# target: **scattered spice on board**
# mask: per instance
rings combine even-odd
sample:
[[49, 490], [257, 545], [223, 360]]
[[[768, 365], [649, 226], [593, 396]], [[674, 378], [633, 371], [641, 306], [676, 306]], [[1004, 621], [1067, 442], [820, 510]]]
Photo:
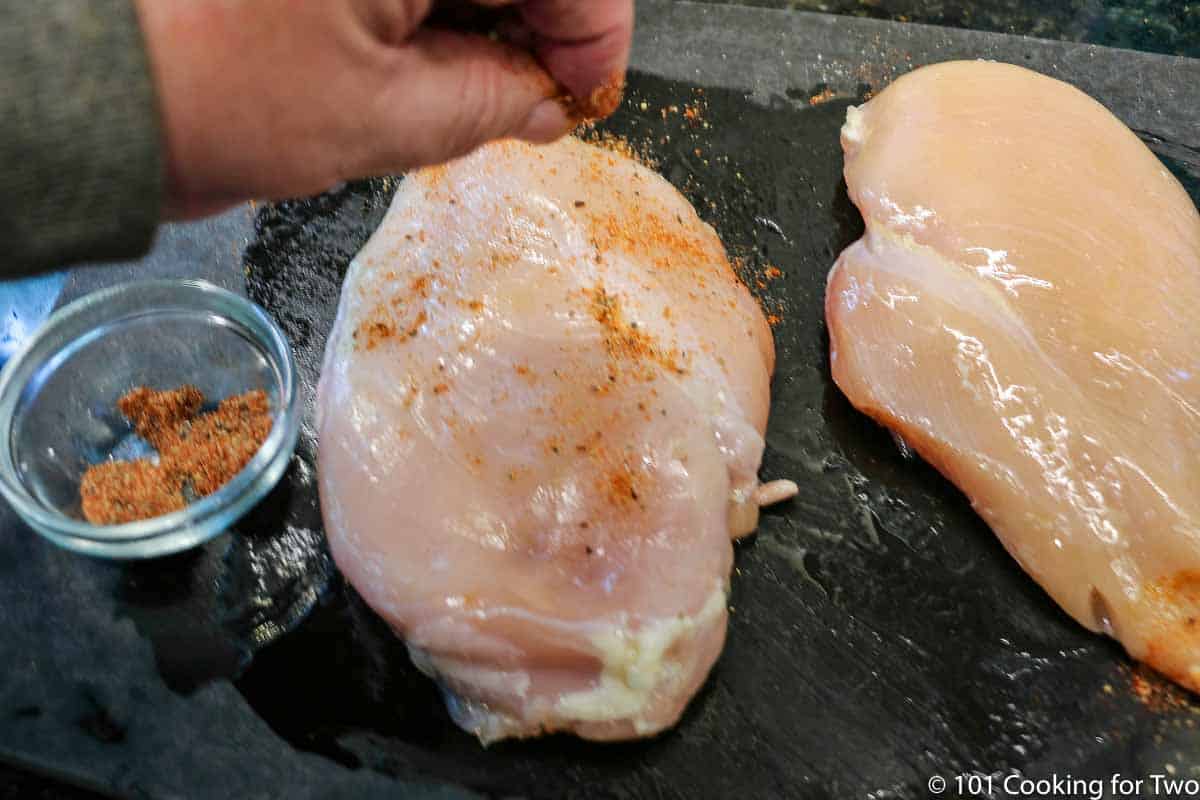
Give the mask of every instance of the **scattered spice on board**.
[[818, 106], [837, 98], [837, 94], [833, 89], [826, 85], [822, 84], [814, 93], [810, 95], [808, 101], [811, 106]]
[[1131, 687], [1136, 698], [1146, 707], [1152, 711], [1163, 712], [1187, 710], [1196, 713], [1200, 712], [1200, 708], [1195, 705], [1186, 691], [1180, 688], [1149, 667], [1141, 664], [1137, 664], [1128, 668]]
[[199, 413], [205, 402], [204, 395], [193, 385], [172, 390], [158, 391], [140, 386], [118, 400], [118, 409], [134, 425], [135, 431], [158, 451], [158, 460], [112, 461], [92, 466], [84, 474], [80, 489], [83, 515], [92, 524], [109, 525], [148, 519], [185, 508], [189, 502], [210, 495], [230, 481], [252, 458], [269, 435], [273, 423], [268, 399], [264, 391], [256, 390], [222, 400], [213, 412]]
[[[585, 127], [577, 130], [577, 135], [582, 139], [606, 151], [629, 158], [653, 170], [658, 168], [657, 161], [653, 158], [649, 145], [645, 143], [637, 144], [627, 138], [593, 127], [589, 128]], [[593, 173], [599, 177], [594, 168]]]
[[758, 289], [765, 290], [769, 283], [782, 277], [784, 273], [777, 267], [769, 264], [764, 267], [760, 277], [755, 279], [755, 284]]

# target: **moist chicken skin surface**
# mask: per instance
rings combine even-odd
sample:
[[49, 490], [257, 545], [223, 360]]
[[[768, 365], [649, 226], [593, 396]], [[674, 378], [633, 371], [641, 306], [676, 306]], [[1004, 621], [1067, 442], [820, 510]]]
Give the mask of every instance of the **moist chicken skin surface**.
[[854, 405], [900, 435], [964, 492], [1022, 567], [1078, 622], [1117, 638], [1130, 653], [1192, 690], [1200, 690], [1200, 216], [1182, 186], [1131, 131], [1096, 101], [1068, 85], [1019, 67], [978, 60], [929, 66], [904, 76], [861, 108], [851, 109], [842, 135], [849, 193], [866, 221], [866, 235], [843, 253], [829, 276], [826, 311], [834, 379]]

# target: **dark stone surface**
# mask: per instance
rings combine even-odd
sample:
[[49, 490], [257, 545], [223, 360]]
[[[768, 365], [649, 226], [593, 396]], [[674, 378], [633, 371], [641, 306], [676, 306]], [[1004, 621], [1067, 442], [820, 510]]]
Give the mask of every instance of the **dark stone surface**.
[[[923, 797], [929, 775], [1020, 769], [1024, 774], [1139, 775], [1200, 762], [1193, 700], [1162, 686], [1167, 708], [1155, 711], [1133, 696], [1128, 665], [1118, 647], [1073, 625], [1015, 565], [959, 495], [926, 466], [902, 457], [888, 436], [853, 411], [829, 382], [821, 308], [825, 271], [862, 226], [841, 185], [837, 131], [849, 101], [921, 62], [984, 55], [1023, 63], [1083, 85], [1134, 127], [1198, 196], [1198, 63], [1084, 47], [850, 19], [718, 7], [643, 3], [631, 96], [610, 126], [646, 147], [754, 273], [771, 261], [786, 275], [762, 289], [765, 302], [784, 317], [776, 332], [780, 358], [764, 476], [800, 476], [802, 497], [766, 515], [757, 537], [738, 548], [729, 644], [711, 679], [676, 730], [649, 742], [599, 747], [562, 738], [483, 749], [449, 723], [433, 685], [413, 672], [401, 645], [331, 570], [316, 512], [310, 428], [284, 485], [237, 530], [192, 553], [142, 564], [103, 564], [57, 550], [0, 511], [0, 758], [124, 797], [298, 797], [454, 796], [450, 783], [498, 797]], [[318, 199], [265, 208], [252, 220], [245, 208], [210, 223], [168, 230], [148, 263], [75, 273], [68, 293], [149, 272], [210, 276], [263, 302], [290, 332], [310, 394], [343, 269], [381, 216], [394, 183], [376, 181], [347, 186]], [[697, 125], [668, 109], [690, 103], [703, 109]], [[808, 103], [825, 88], [837, 96], [827, 103]]]
[[27, 771], [12, 768], [0, 763], [0, 800], [105, 800], [112, 795], [101, 794], [91, 790], [65, 784], [52, 778]]
[[[842, 98], [854, 98], [865, 88], [879, 88], [902, 74], [924, 64], [953, 59], [987, 58], [1020, 64], [1070, 82], [1104, 103], [1132, 128], [1172, 149], [1184, 160], [1195, 159], [1194, 136], [1200, 125], [1200, 60], [1149, 55], [1091, 45], [1012, 37], [993, 33], [815, 14], [698, 3], [651, 4], [655, 12], [641, 15], [639, 65], [657, 75], [747, 91], [758, 103], [806, 106], [812, 93], [827, 88]], [[749, 130], [746, 145], [753, 148], [757, 131]]]
[[707, 0], [713, 2], [830, 13], [896, 21], [914, 22], [1081, 42], [1193, 57], [1200, 56], [1200, 3], [1187, 0]]

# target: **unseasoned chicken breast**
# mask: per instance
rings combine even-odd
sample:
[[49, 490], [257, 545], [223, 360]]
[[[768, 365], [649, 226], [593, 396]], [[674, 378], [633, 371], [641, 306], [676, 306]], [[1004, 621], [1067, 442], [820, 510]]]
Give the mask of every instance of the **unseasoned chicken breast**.
[[843, 132], [848, 190], [866, 220], [867, 235], [844, 252], [829, 277], [827, 307], [835, 381], [857, 407], [897, 432], [962, 490], [1022, 566], [1081, 624], [1116, 637], [1131, 654], [1192, 689], [1200, 690], [1200, 218], [1184, 190], [1134, 134], [1094, 100], [1066, 84], [1011, 65], [971, 61], [927, 67], [901, 79], [863, 107], [851, 110]]
[[337, 564], [365, 600], [405, 639], [416, 664], [442, 684], [455, 720], [485, 741], [564, 730], [594, 740], [649, 736], [673, 724], [703, 681], [723, 645], [732, 537], [754, 528], [758, 499], [779, 497], [778, 487], [756, 495], [775, 351], [763, 314], [735, 275], [715, 234], [670, 184], [627, 157], [571, 139], [542, 149], [518, 143], [493, 144], [458, 162], [416, 173], [402, 183], [386, 220], [349, 269], [320, 385], [320, 489], [328, 537]]

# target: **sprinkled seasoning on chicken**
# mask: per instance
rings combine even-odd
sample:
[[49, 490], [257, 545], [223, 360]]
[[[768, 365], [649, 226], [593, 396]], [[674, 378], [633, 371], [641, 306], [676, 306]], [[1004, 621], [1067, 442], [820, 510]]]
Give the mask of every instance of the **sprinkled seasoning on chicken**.
[[543, 148], [509, 142], [492, 145], [448, 166], [420, 171], [402, 182], [391, 211], [349, 271], [320, 386], [321, 496], [331, 548], [339, 566], [364, 599], [405, 639], [417, 665], [443, 685], [454, 718], [485, 741], [564, 730], [592, 740], [649, 736], [673, 724], [706, 677], [724, 642], [733, 538], [754, 529], [759, 503], [787, 498], [786, 484], [761, 492], [756, 474], [763, 450], [774, 349], [764, 315], [734, 273], [715, 233], [668, 182], [623, 154], [569, 139]]

